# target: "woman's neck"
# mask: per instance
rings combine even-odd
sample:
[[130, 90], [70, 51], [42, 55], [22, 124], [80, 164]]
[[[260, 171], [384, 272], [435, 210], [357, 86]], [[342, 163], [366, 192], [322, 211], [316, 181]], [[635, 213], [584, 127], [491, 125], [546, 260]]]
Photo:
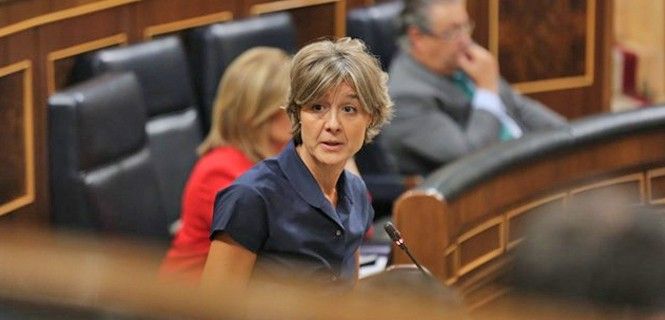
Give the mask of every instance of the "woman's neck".
[[297, 148], [297, 151], [303, 161], [313, 176], [320, 188], [324, 196], [335, 206], [336, 206], [338, 198], [337, 191], [337, 183], [341, 174], [344, 169], [344, 165], [336, 166], [326, 165], [316, 161], [310, 157], [307, 157], [302, 154], [302, 148]]
[[313, 168], [308, 166], [320, 188], [323, 194], [330, 202], [333, 206], [336, 206], [338, 198], [337, 191], [337, 183], [341, 174], [344, 169], [343, 166], [339, 168], [332, 168], [328, 166], [317, 166]]
[[314, 177], [322, 191], [325, 197], [335, 206], [337, 203], [338, 198], [337, 193], [337, 183], [344, 167], [339, 168], [341, 169], [329, 169], [323, 168], [323, 170], [311, 171]]

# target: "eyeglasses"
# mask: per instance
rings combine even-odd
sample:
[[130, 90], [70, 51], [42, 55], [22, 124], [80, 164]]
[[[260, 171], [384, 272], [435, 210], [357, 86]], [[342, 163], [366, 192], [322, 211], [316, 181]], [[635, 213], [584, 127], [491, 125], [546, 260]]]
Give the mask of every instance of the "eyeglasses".
[[460, 36], [465, 35], [471, 35], [475, 27], [475, 23], [473, 21], [469, 21], [465, 23], [449, 29], [445, 30], [441, 33], [436, 33], [428, 28], [423, 29], [424, 32], [429, 35], [440, 39], [444, 41], [452, 41], [457, 40]]

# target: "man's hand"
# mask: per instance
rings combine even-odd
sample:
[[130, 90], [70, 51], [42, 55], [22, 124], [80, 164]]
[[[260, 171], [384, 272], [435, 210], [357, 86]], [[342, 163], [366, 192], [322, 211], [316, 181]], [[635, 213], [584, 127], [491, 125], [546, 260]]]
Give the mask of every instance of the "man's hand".
[[482, 88], [493, 92], [498, 93], [499, 77], [499, 71], [498, 64], [496, 60], [489, 51], [475, 43], [473, 43], [467, 48], [466, 52], [458, 56], [458, 65], [475, 83], [478, 88]]

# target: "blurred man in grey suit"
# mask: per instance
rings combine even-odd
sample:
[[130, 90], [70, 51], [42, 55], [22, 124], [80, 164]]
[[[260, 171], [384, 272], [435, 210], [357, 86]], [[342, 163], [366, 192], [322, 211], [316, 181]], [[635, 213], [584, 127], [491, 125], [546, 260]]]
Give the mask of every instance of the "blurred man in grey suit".
[[488, 145], [520, 137], [527, 132], [567, 125], [562, 117], [535, 101], [517, 93], [500, 77], [498, 63], [491, 53], [477, 44], [470, 37], [474, 24], [469, 18], [464, 0], [406, 0], [405, 8], [400, 17], [402, 30], [401, 49], [392, 63], [389, 72], [389, 91], [395, 103], [395, 117], [390, 125], [385, 128], [382, 135], [385, 147], [396, 157], [400, 171], [404, 173], [425, 175], [461, 156]]

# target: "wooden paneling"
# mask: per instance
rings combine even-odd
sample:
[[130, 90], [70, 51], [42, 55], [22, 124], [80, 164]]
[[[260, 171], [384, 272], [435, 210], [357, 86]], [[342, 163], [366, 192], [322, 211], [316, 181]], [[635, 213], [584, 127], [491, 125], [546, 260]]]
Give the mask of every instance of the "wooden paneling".
[[502, 75], [522, 92], [556, 90], [566, 86], [580, 87], [589, 85], [593, 80], [593, 48], [594, 42], [595, 0], [579, 1], [555, 1], [545, 10], [541, 10], [542, 4], [538, 2], [525, 0], [515, 0], [498, 6], [498, 25], [495, 32], [498, 46], [492, 49], [501, 62]]
[[72, 8], [81, 6], [82, 5], [89, 4], [97, 2], [99, 2], [99, 0], [50, 0], [51, 4], [51, 11], [58, 11]]
[[0, 175], [0, 216], [32, 204], [35, 199], [34, 130], [33, 120], [32, 79], [33, 70], [31, 64], [27, 59], [17, 63], [0, 68], [0, 94], [3, 98], [0, 108], [4, 111], [0, 114], [0, 143], [3, 147], [3, 151], [0, 156], [0, 165], [3, 169]]
[[385, 1], [384, 1], [364, 0], [346, 0], [347, 8], [347, 9], [351, 9], [363, 7], [375, 4], [376, 3], [383, 2], [387, 2]]
[[[46, 203], [48, 198], [48, 187], [44, 179], [47, 171], [41, 159], [45, 159], [45, 115], [38, 107], [38, 91], [35, 86], [41, 65], [34, 63], [38, 51], [31, 45], [37, 43], [36, 30], [29, 29], [0, 38], [0, 68], [2, 75], [0, 79], [0, 114], [2, 130], [3, 147], [2, 174], [2, 198], [0, 219], [23, 222], [31, 224], [41, 224], [47, 220], [48, 207]], [[10, 192], [5, 189], [13, 184], [14, 189]], [[15, 212], [20, 219], [13, 218]]]
[[[288, 11], [292, 13], [297, 32], [297, 42], [298, 46], [302, 46], [315, 40], [322, 38], [329, 38], [332, 36], [341, 37], [346, 35], [346, 0], [288, 0], [274, 1], [252, 0], [247, 10], [249, 15], [257, 15], [282, 11]], [[318, 17], [316, 20], [311, 17]]]
[[570, 118], [576, 118], [601, 112], [610, 112], [611, 88], [611, 59], [612, 45], [614, 44], [612, 19], [613, 5], [613, 1], [600, 1], [596, 0], [595, 30], [595, 42], [593, 84], [589, 87], [549, 92], [543, 92], [528, 94], [533, 98], [537, 99]]
[[[460, 194], [444, 200], [445, 196], [432, 189], [410, 191], [401, 196], [395, 204], [393, 216], [396, 226], [402, 230], [402, 234], [412, 251], [426, 252], [435, 257], [435, 261], [423, 259], [423, 265], [431, 270], [442, 282], [459, 288], [466, 298], [471, 297], [470, 305], [479, 306], [498, 297], [497, 291], [488, 288], [494, 279], [501, 276], [501, 270], [497, 266], [509, 261], [512, 248], [518, 246], [523, 236], [521, 230], [525, 222], [536, 216], [547, 214], [563, 214], [567, 208], [587, 210], [591, 207], [602, 205], [604, 210], [608, 208], [618, 209], [639, 204], [663, 204], [665, 196], [665, 130], [661, 126], [609, 138], [580, 143], [564, 148], [564, 152], [552, 152], [545, 157], [531, 160], [527, 165], [509, 166], [497, 174], [478, 183], [471, 185]], [[394, 254], [394, 263], [408, 263], [404, 255]], [[427, 208], [417, 207], [417, 203], [427, 203]]]
[[490, 14], [493, 10], [490, 9], [490, 0], [467, 0], [467, 10], [471, 19], [475, 22], [475, 28], [472, 37], [477, 43], [486, 48], [490, 48]]
[[[445, 250], [430, 255], [440, 257], [443, 253], [443, 262], [432, 264], [427, 259], [422, 262], [444, 283], [458, 287], [464, 295], [467, 302], [478, 307], [501, 296], [504, 292], [491, 288], [492, 282], [502, 275], [501, 268], [508, 262], [507, 253], [519, 244], [523, 236], [521, 227], [526, 221], [545, 214], [561, 214], [566, 207], [583, 203], [606, 203], [610, 201], [622, 206], [628, 206], [645, 203], [644, 194], [647, 172], [640, 170], [638, 172], [603, 180], [571, 185], [550, 195], [524, 202], [518, 202], [517, 208], [505, 210], [490, 207], [483, 211], [484, 220], [475, 225], [469, 223], [460, 225], [432, 223], [437, 217], [444, 216], [453, 220], [455, 216], [463, 216], [469, 214], [455, 206], [441, 207], [442, 211], [431, 211], [426, 214], [433, 219], [427, 220], [422, 219], [423, 214], [413, 214], [425, 208], [416, 208], [410, 198], [418, 197], [421, 202], [433, 202], [432, 197], [414, 192], [406, 194], [397, 201], [394, 218], [413, 251], [428, 252], [441, 249], [444, 244], [455, 242]], [[451, 238], [442, 240], [440, 244], [435, 243], [442, 233], [433, 226], [439, 226], [444, 229], [458, 229], [466, 230]], [[404, 255], [394, 254], [394, 263], [409, 263]], [[429, 203], [429, 210], [437, 210], [437, 203]], [[474, 202], [482, 201], [477, 192], [469, 192], [476, 196]], [[659, 169], [658, 173], [651, 175], [659, 177], [665, 169]], [[460, 197], [459, 202], [470, 201]], [[416, 222], [408, 219], [415, 216]], [[530, 193], [526, 190], [522, 195]], [[446, 270], [436, 269], [442, 267]], [[455, 230], [450, 233], [455, 235]], [[472, 226], [469, 230], [466, 226]]]
[[[291, 11], [293, 15], [293, 20], [298, 30], [297, 39], [297, 45], [302, 46], [322, 38], [331, 38], [330, 30], [335, 30], [335, 36], [343, 36], [346, 34], [345, 27], [345, 22], [337, 22], [335, 18], [337, 18], [337, 6], [333, 4], [305, 8], [295, 9]], [[331, 18], [312, 21], [312, 16], [330, 17]]]
[[104, 48], [114, 47], [120, 45], [128, 44], [127, 33], [118, 33], [118, 34], [68, 47], [47, 53], [46, 62], [46, 70], [47, 94], [49, 96], [72, 82], [70, 78], [70, 72], [73, 68], [76, 56]]
[[170, 33], [204, 25], [227, 21], [234, 18], [234, 13], [239, 11], [240, 4], [240, 0], [228, 1], [200, 0], [180, 1], [144, 0], [137, 3], [137, 8], [134, 12], [134, 18], [136, 30], [133, 34], [140, 34], [140, 38], [136, 39], [132, 39], [132, 41], [139, 41], [159, 35]]
[[[40, 57], [44, 70], [44, 76], [46, 87], [42, 88], [45, 95], [42, 101], [47, 97], [71, 82], [70, 74], [75, 58], [79, 55], [91, 52], [99, 49], [121, 45], [128, 44], [129, 40], [130, 12], [128, 5], [132, 5], [135, 1], [114, 1], [99, 2], [89, 1], [83, 6], [74, 6], [71, 2], [64, 12], [70, 12], [70, 16], [55, 23], [49, 23], [39, 27], [39, 32], [41, 51], [45, 56]], [[84, 29], [80, 26], [92, 26]]]
[[488, 48], [497, 55], [503, 76], [519, 90], [571, 119], [610, 110], [610, 59], [612, 40], [612, 1], [587, 0], [583, 1], [532, 1], [468, 0], [469, 15], [477, 22], [473, 37], [478, 43]]
[[[449, 244], [448, 242], [449, 236], [446, 226], [449, 225], [447, 216], [439, 214], [444, 208], [443, 199], [438, 198], [436, 194], [418, 193], [420, 194], [414, 194], [410, 197], [404, 197], [395, 204], [397, 206], [403, 206], [409, 208], [407, 213], [403, 215], [394, 215], [393, 220], [396, 225], [403, 225], [407, 227], [401, 229], [402, 233], [411, 234], [411, 241], [431, 243], [433, 246], [414, 248], [410, 251], [414, 257], [424, 265], [427, 265], [434, 274], [439, 278], [447, 278], [444, 268], [444, 264], [449, 263], [458, 265], [458, 261], [447, 262], [445, 255], [445, 251]], [[402, 252], [399, 248], [393, 246], [393, 252], [396, 260], [405, 263], [411, 263], [406, 254]], [[402, 218], [409, 219], [420, 222], [412, 225], [401, 220]], [[417, 229], [409, 229], [409, 225], [417, 226]], [[403, 201], [400, 205], [399, 201]]]
[[[47, 96], [69, 83], [70, 71], [76, 56], [102, 48], [128, 43], [128, 36], [129, 12], [126, 7], [121, 6], [74, 17], [41, 27], [39, 33], [41, 48], [45, 55], [41, 58], [45, 67], [46, 88], [43, 88]], [[77, 27], [83, 25], [92, 25], [97, 23], [97, 27], [89, 29]]]
[[460, 263], [459, 268], [456, 272], [457, 276], [461, 276], [477, 268], [487, 262], [499, 256], [505, 251], [504, 226], [504, 218], [500, 216], [493, 219], [489, 220], [458, 237], [457, 249]]
[[217, 13], [174, 21], [172, 22], [167, 22], [146, 27], [143, 32], [143, 38], [146, 40], [152, 39], [156, 37], [178, 33], [185, 30], [197, 27], [228, 21], [232, 19], [233, 15], [231, 11], [223, 11]]
[[576, 188], [570, 191], [569, 201], [571, 204], [584, 203], [601, 203], [619, 196], [623, 198], [619, 202], [631, 205], [644, 204], [645, 179], [642, 173], [635, 174], [597, 182]]
[[39, 15], [45, 14], [51, 11], [49, 1], [39, 0], [24, 0], [20, 1], [13, 1], [2, 5], [0, 12], [0, 27], [1, 27], [20, 22]]
[[518, 208], [511, 210], [506, 213], [506, 237], [506, 249], [509, 250], [513, 248], [521, 241], [524, 227], [531, 219], [539, 218], [544, 215], [562, 211], [564, 208], [566, 194], [555, 194], [555, 195], [526, 204]]
[[660, 168], [658, 169], [650, 170], [647, 174], [647, 189], [648, 199], [650, 204], [659, 205], [665, 204], [665, 168]]
[[3, 146], [4, 152], [0, 153], [0, 164], [4, 169], [0, 174], [0, 203], [5, 204], [25, 194], [25, 151], [23, 125], [24, 114], [23, 103], [23, 99], [24, 91], [22, 86], [24, 69], [18, 69], [14, 66], [8, 66], [0, 70], [0, 93], [3, 98], [1, 107], [3, 111], [0, 115], [0, 145]]
[[[8, 35], [30, 29], [36, 28], [53, 23], [58, 23], [76, 17], [83, 16], [89, 14], [93, 14], [112, 8], [124, 6], [141, 0], [103, 0], [63, 10], [51, 12], [21, 21], [4, 27], [0, 28], [0, 37], [4, 37]], [[88, 30], [93, 29], [99, 26], [98, 24], [94, 24], [87, 26], [77, 26], [84, 30]]]

